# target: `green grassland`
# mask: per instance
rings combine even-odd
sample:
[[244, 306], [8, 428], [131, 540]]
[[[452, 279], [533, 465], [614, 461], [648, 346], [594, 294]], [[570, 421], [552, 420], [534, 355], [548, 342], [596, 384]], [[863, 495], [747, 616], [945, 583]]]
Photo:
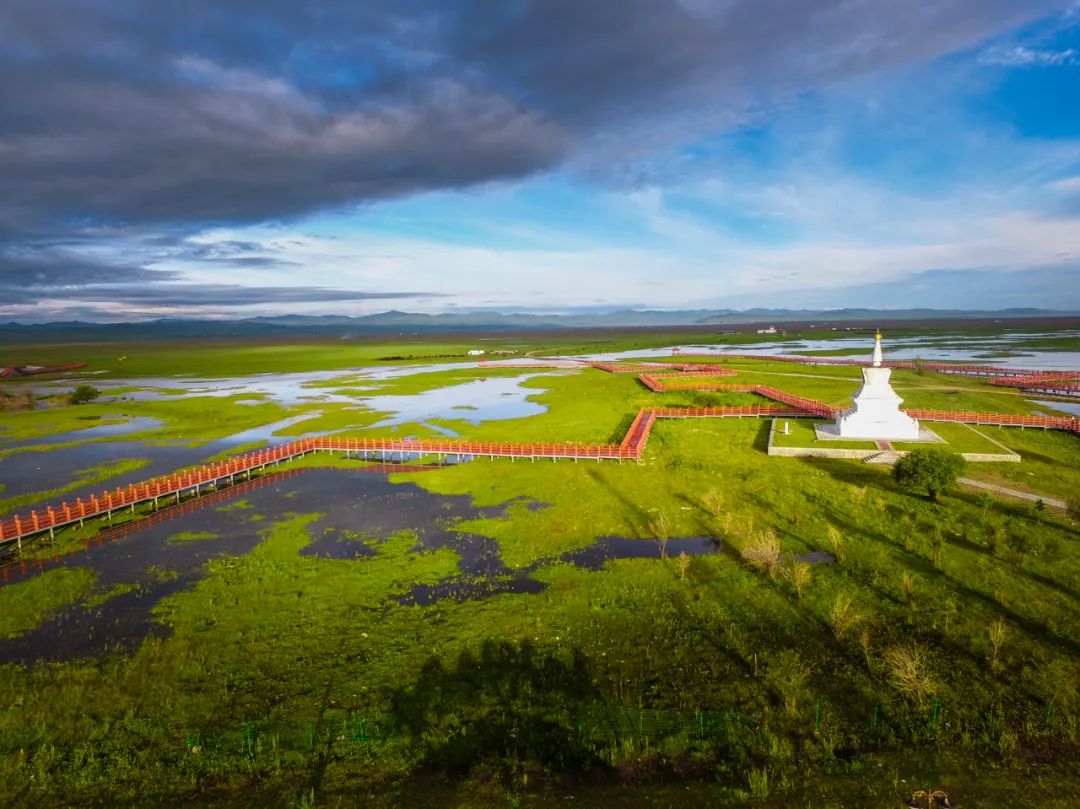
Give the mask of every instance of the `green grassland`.
[[[986, 432], [995, 428], [977, 427], [961, 423], [931, 422], [923, 425], [945, 442], [944, 447], [954, 452], [974, 454], [1001, 454], [1006, 452], [1008, 447]], [[892, 442], [895, 449], [902, 450], [911, 450], [928, 444], [916, 442]]]
[[[886, 469], [846, 460], [767, 457], [768, 419], [660, 420], [639, 463], [481, 460], [433, 471], [394, 474], [437, 494], [467, 495], [476, 506], [509, 504], [505, 515], [453, 522], [453, 530], [494, 539], [504, 564], [547, 585], [541, 592], [443, 599], [424, 607], [399, 600], [414, 586], [453, 579], [459, 557], [453, 550], [420, 551], [411, 532], [362, 540], [375, 555], [341, 560], [306, 555], [315, 514], [289, 499], [293, 514], [266, 517], [241, 500], [215, 507], [243, 510], [263, 530], [262, 541], [246, 556], [214, 556], [196, 583], [159, 601], [153, 615], [170, 633], [98, 659], [0, 667], [0, 728], [0, 793], [11, 806], [547, 806], [894, 807], [918, 785], [943, 787], [966, 809], [1028, 803], [1065, 809], [1080, 802], [1080, 530], [1065, 515], [958, 490], [937, 504], [897, 486]], [[583, 371], [543, 373], [524, 383], [546, 412], [526, 419], [440, 422], [472, 440], [617, 442], [641, 406], [743, 404], [762, 400], [748, 393], [649, 392], [632, 376]], [[385, 414], [346, 405], [244, 405], [203, 398], [81, 406], [78, 413], [153, 415], [165, 423], [155, 434], [199, 441], [303, 412], [323, 412], [289, 431], [348, 428], [357, 435], [391, 434], [370, 427]], [[991, 437], [1021, 454], [1022, 464], [970, 464], [967, 475], [1064, 498], [1080, 492], [1080, 438], [1065, 433], [934, 424], [930, 427], [960, 451], [985, 451]], [[25, 632], [66, 606], [94, 608], [139, 586], [129, 583], [96, 594], [91, 570], [61, 567], [0, 590], [0, 636]], [[971, 379], [897, 371], [893, 380], [908, 406], [1026, 413], [1037, 407], [1014, 392]], [[845, 406], [861, 381], [857, 369], [739, 361], [732, 382], [765, 384]], [[559, 558], [609, 535], [660, 544], [672, 537], [714, 536], [721, 550], [703, 557], [613, 560], [597, 571], [575, 567]], [[457, 369], [373, 383], [374, 392], [399, 395], [524, 371]], [[75, 547], [97, 528], [60, 531], [54, 545], [26, 550], [47, 555]], [[328, 347], [276, 347], [289, 362], [331, 362]], [[355, 351], [448, 354], [458, 345], [360, 346]], [[180, 348], [160, 360], [178, 367], [205, 368], [210, 360]], [[174, 547], [212, 548], [210, 532], [173, 535]], [[303, 458], [293, 466], [355, 465], [354, 461], [322, 455]], [[818, 551], [832, 553], [832, 564], [799, 565], [795, 557]], [[56, 417], [28, 412], [18, 430]], [[255, 352], [244, 372], [263, 369]], [[792, 419], [801, 437], [813, 423]], [[137, 362], [154, 363], [148, 347]]]

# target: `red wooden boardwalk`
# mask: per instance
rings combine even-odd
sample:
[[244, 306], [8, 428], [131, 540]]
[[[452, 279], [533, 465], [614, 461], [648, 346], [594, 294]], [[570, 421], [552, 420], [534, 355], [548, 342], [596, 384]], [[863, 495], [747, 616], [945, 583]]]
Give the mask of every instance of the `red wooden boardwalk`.
[[[196, 495], [250, 477], [252, 472], [315, 452], [339, 452], [405, 459], [427, 456], [478, 458], [605, 460], [639, 459], [657, 418], [717, 418], [774, 416], [835, 418], [838, 408], [764, 385], [742, 385], [713, 382], [712, 377], [732, 375], [732, 370], [704, 364], [683, 363], [679, 365], [656, 364], [683, 373], [658, 375], [654, 364], [628, 366], [649, 371], [639, 378], [651, 391], [687, 390], [751, 392], [784, 405], [751, 405], [703, 408], [658, 407], [640, 409], [621, 444], [533, 443], [406, 439], [327, 437], [305, 439], [243, 455], [68, 502], [0, 520], [0, 544], [18, 542], [24, 538], [99, 516], [109, 517], [115, 511], [151, 501], [158, 505], [163, 498], [180, 502], [185, 495]], [[949, 421], [989, 425], [1032, 427], [1080, 432], [1080, 418], [1054, 417], [934, 410], [908, 410], [909, 415], [925, 421]], [[592, 367], [621, 374], [625, 367], [596, 362]]]

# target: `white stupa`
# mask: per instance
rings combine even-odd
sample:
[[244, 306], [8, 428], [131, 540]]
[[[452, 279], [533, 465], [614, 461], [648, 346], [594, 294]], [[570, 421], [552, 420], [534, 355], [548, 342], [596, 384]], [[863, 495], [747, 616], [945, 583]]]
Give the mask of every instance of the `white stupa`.
[[852, 408], [841, 413], [836, 419], [836, 430], [840, 438], [918, 441], [920, 434], [919, 423], [898, 408], [902, 401], [890, 385], [891, 369], [882, 366], [881, 331], [876, 331], [872, 367], [862, 368], [863, 384], [855, 397]]

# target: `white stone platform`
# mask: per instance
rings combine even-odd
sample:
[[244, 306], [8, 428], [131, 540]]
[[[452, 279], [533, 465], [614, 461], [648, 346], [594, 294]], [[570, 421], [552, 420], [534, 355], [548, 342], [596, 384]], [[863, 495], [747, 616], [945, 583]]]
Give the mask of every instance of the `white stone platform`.
[[871, 442], [877, 440], [898, 441], [904, 443], [946, 443], [943, 439], [931, 430], [920, 424], [917, 437], [911, 438], [860, 438], [840, 434], [837, 424], [833, 423], [814, 424], [816, 439], [823, 441], [847, 441], [860, 440]]

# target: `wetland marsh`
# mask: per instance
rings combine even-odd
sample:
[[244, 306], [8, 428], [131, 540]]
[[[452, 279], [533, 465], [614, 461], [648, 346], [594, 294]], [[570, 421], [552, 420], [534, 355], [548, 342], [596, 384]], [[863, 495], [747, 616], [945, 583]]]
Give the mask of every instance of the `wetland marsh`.
[[[966, 807], [990, 807], [1020, 793], [1063, 808], [1075, 802], [1080, 668], [1080, 529], [1063, 513], [958, 490], [936, 505], [897, 486], [887, 472], [852, 460], [767, 458], [768, 420], [667, 420], [656, 427], [640, 463], [476, 461], [446, 466], [371, 468], [355, 458], [322, 455], [300, 459], [261, 480], [165, 511], [117, 515], [116, 523], [67, 528], [26, 548], [0, 581], [0, 688], [10, 696], [0, 714], [0, 792], [15, 805], [133, 805], [310, 806], [460, 804], [473, 806], [546, 805], [573, 793], [575, 805], [600, 806], [641, 799], [705, 806], [893, 806], [912, 781], [942, 783]], [[179, 355], [159, 347], [159, 366], [198, 375], [198, 384], [148, 374], [154, 355], [147, 347], [118, 372], [115, 360], [100, 363], [117, 387], [97, 403], [2, 414], [0, 507], [23, 508], [302, 435], [461, 435], [473, 440], [619, 441], [639, 407], [749, 404], [746, 393], [649, 392], [630, 374], [378, 360], [347, 348], [276, 346], [290, 379], [276, 392], [257, 346], [206, 346]], [[1065, 500], [1080, 491], [1080, 439], [1067, 433], [986, 428], [983, 439], [954, 424], [941, 432], [946, 441], [999, 441], [1024, 457], [1021, 464], [983, 464], [969, 474]], [[898, 370], [893, 381], [908, 406], [1032, 413], [1057, 406], [973, 379]], [[741, 378], [841, 406], [858, 387], [858, 368], [723, 360]], [[208, 386], [212, 364], [229, 375]], [[383, 355], [421, 352], [380, 346]]]

